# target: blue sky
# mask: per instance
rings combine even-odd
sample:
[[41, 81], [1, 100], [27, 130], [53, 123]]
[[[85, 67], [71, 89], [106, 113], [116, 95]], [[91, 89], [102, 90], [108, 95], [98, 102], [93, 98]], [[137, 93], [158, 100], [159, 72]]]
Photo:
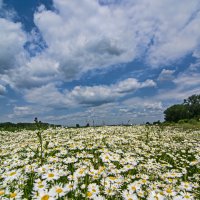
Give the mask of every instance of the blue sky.
[[148, 121], [163, 120], [163, 111], [170, 105], [183, 102], [183, 100], [193, 94], [200, 94], [200, 0], [180, 0], [176, 1], [168, 0], [81, 0], [38, 0], [34, 1], [20, 0], [0, 0], [0, 114], [0, 121], [25, 122], [32, 122], [36, 116], [42, 121], [52, 123], [68, 125], [92, 123], [100, 124], [141, 123]]

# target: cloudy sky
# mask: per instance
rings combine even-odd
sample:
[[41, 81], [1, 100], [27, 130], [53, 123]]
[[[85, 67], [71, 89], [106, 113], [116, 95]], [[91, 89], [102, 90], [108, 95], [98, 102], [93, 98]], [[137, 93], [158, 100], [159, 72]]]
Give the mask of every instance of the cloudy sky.
[[200, 94], [200, 0], [194, 0], [100, 0], [37, 0], [33, 1], [21, 0], [0, 0], [0, 121], [25, 122], [31, 122], [37, 116], [40, 120], [51, 123], [73, 125], [77, 123], [85, 124], [94, 120], [95, 124], [140, 123], [163, 119], [163, 110], [175, 103], [181, 103], [184, 99], [193, 94]]

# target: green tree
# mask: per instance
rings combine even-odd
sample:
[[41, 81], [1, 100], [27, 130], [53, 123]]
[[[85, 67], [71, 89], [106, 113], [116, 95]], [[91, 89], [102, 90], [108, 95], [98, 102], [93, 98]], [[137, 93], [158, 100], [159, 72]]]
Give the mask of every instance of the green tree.
[[200, 95], [193, 95], [191, 96], [187, 99], [185, 99], [183, 105], [187, 106], [187, 110], [188, 109], [190, 114], [190, 118], [198, 118], [199, 120], [200, 116]]
[[170, 122], [177, 122], [182, 119], [188, 119], [190, 114], [189, 113], [187, 106], [182, 104], [178, 104], [174, 105], [168, 108], [164, 111], [165, 117], [165, 121]]
[[199, 120], [200, 118], [200, 95], [196, 95], [196, 94], [191, 96], [186, 99], [183, 100], [185, 101], [181, 104], [176, 104], [168, 108], [164, 111], [165, 116], [165, 120], [168, 122], [178, 122], [179, 120], [188, 119], [195, 119]]

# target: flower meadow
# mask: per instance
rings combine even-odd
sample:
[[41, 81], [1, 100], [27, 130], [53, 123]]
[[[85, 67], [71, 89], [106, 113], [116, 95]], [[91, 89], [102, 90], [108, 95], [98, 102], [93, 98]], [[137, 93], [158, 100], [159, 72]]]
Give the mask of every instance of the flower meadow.
[[118, 126], [106, 127], [70, 128], [62, 128], [50, 129], [42, 131], [28, 131], [26, 130], [15, 132], [0, 131], [0, 199], [23, 199], [48, 200], [59, 199], [57, 200], [71, 199], [82, 200], [87, 199], [104, 200], [102, 199], [115, 200], [141, 200], [145, 199], [150, 200], [175, 200], [200, 199], [200, 130], [183, 130], [169, 127], [161, 128], [157, 126]]

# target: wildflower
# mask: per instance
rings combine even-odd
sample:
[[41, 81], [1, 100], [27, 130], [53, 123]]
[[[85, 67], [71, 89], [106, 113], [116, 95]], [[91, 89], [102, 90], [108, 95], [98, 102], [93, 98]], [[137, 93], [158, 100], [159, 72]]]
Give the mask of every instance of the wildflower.
[[124, 190], [123, 192], [122, 190], [122, 196], [124, 200], [138, 200], [138, 198], [136, 194], [130, 193], [129, 194], [128, 190]]
[[99, 186], [97, 184], [93, 183], [91, 184], [89, 184], [88, 187], [88, 191], [95, 195], [99, 194]]
[[46, 181], [42, 181], [39, 179], [36, 181], [35, 181], [34, 185], [33, 190], [37, 191], [40, 190], [46, 190], [47, 189], [47, 185]]
[[192, 185], [188, 182], [182, 182], [179, 188], [182, 190], [191, 191], [192, 189]]
[[141, 185], [137, 182], [135, 182], [130, 184], [129, 183], [128, 187], [127, 187], [130, 193], [133, 193], [140, 189]]
[[60, 178], [59, 177], [58, 173], [51, 171], [49, 171], [49, 172], [43, 175], [42, 178], [48, 181], [56, 180]]
[[158, 192], [154, 191], [151, 191], [148, 197], [147, 196], [147, 200], [164, 200], [165, 198], [163, 195]]
[[8, 171], [5, 176], [3, 176], [5, 179], [5, 181], [12, 181], [18, 179], [18, 178], [20, 175], [19, 171], [11, 170], [13, 171]]
[[177, 193], [173, 190], [172, 189], [171, 187], [167, 187], [164, 191], [164, 194], [167, 196], [175, 196], [176, 194]]
[[8, 194], [10, 199], [20, 200], [23, 194], [22, 191], [16, 190], [12, 192], [9, 192]]
[[54, 200], [54, 197], [52, 196], [51, 195], [49, 192], [45, 191], [40, 191], [42, 192], [37, 193], [37, 195], [33, 196], [33, 199], [38, 200]]
[[58, 198], [64, 196], [67, 192], [69, 190], [65, 187], [60, 186], [62, 185], [56, 185], [52, 187], [49, 192], [51, 195], [52, 196]]
[[5, 194], [5, 190], [4, 189], [0, 189], [0, 197], [4, 195]]

